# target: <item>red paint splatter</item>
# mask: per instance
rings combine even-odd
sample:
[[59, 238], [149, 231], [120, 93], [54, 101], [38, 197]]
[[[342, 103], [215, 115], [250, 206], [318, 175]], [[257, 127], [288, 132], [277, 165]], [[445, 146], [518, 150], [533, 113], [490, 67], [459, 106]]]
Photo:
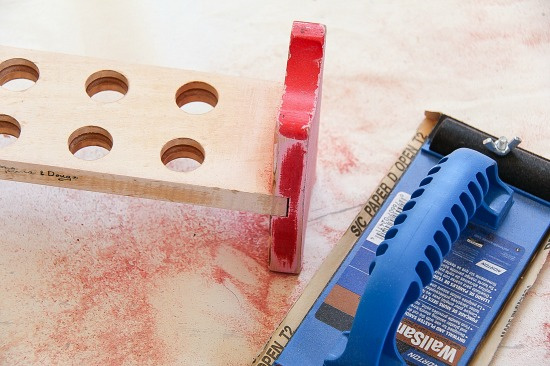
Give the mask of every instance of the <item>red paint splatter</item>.
[[524, 43], [528, 46], [535, 47], [542, 46], [542, 45], [550, 43], [550, 33], [548, 30], [544, 30], [546, 31], [533, 33], [528, 36], [524, 38]]
[[550, 352], [550, 323], [546, 322], [543, 325], [543, 330], [545, 334], [544, 344], [548, 352]]
[[[233, 283], [243, 295], [254, 310], [254, 321], [258, 326], [253, 335], [243, 333], [243, 338], [249, 341], [252, 349], [258, 349], [269, 336], [288, 308], [290, 300], [284, 297], [268, 302], [272, 281], [281, 277], [267, 270], [268, 217], [245, 213], [233, 212], [160, 202], [117, 197], [100, 204], [96, 209], [114, 220], [104, 219], [101, 214], [97, 215], [98, 220], [92, 229], [96, 232], [81, 236], [69, 247], [55, 246], [40, 253], [39, 270], [47, 282], [39, 294], [32, 285], [21, 291], [50, 305], [43, 307], [43, 319], [36, 319], [36, 332], [42, 334], [40, 343], [34, 345], [34, 359], [59, 364], [78, 362], [89, 365], [149, 364], [154, 365], [172, 363], [174, 356], [161, 335], [157, 334], [156, 311], [149, 297], [158, 283], [183, 273], [198, 274], [218, 284]], [[249, 266], [248, 271], [257, 275], [256, 284], [245, 283], [214, 264], [222, 247], [236, 251], [243, 256], [243, 266]], [[76, 212], [63, 212], [74, 216], [66, 223], [75, 222]], [[239, 331], [241, 326], [238, 318], [232, 326]], [[83, 234], [77, 229], [70, 235]], [[288, 276], [290, 282], [297, 281]]]
[[347, 144], [343, 143], [336, 143], [336, 152], [338, 157], [337, 164], [338, 169], [341, 174], [348, 173], [357, 168], [358, 164], [358, 160], [353, 153]]
[[335, 244], [341, 237], [343, 233], [341, 230], [338, 230], [323, 224], [320, 230], [323, 237], [323, 238], [327, 238], [328, 240], [331, 244]]
[[485, 29], [481, 31], [475, 29], [469, 31], [469, 35], [472, 42], [481, 41], [488, 41], [507, 40], [512, 38], [513, 34], [508, 31], [509, 30], [503, 29]]
[[228, 272], [218, 267], [215, 267], [212, 272], [212, 278], [219, 284], [223, 284], [225, 280], [230, 279], [231, 277]]
[[[288, 297], [276, 298], [270, 296], [271, 290], [269, 286], [265, 286], [257, 287], [238, 279], [220, 267], [216, 266], [212, 271], [212, 277], [218, 283], [223, 285], [230, 283], [238, 289], [238, 293], [244, 296], [246, 303], [252, 305], [256, 310], [256, 322], [260, 333], [265, 331], [265, 329], [274, 329], [282, 318], [292, 301]], [[287, 278], [290, 276], [283, 274], [278, 274], [273, 273], [264, 273], [259, 275], [261, 283], [271, 282], [276, 278]], [[258, 349], [264, 343], [259, 340], [259, 333], [254, 332], [253, 334], [243, 333], [243, 337], [247, 338], [248, 342], [252, 344], [257, 344]], [[271, 334], [271, 332], [265, 334], [264, 342]], [[227, 321], [226, 316], [219, 321]]]
[[325, 147], [324, 152], [329, 154], [324, 154], [321, 161], [326, 168], [338, 170], [333, 173], [337, 174], [344, 174], [351, 173], [359, 167], [359, 159], [354, 154], [350, 147], [348, 142], [339, 137], [333, 135], [322, 141]]

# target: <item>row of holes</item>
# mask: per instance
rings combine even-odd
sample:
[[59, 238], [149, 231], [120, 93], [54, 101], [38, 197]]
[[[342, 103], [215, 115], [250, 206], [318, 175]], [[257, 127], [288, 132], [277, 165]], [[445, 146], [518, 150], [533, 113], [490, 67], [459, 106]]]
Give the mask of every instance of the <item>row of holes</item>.
[[[85, 160], [96, 160], [106, 155], [113, 147], [113, 136], [106, 130], [97, 126], [86, 126], [76, 130], [69, 136], [68, 143], [68, 150], [76, 157]], [[161, 150], [160, 155], [160, 159], [165, 166], [174, 171], [181, 172], [188, 172], [196, 169], [204, 162], [205, 156], [204, 149], [197, 141], [187, 138], [178, 138], [167, 142]], [[0, 134], [6, 137], [0, 139], [0, 147], [6, 146], [14, 142], [21, 135], [21, 127], [18, 121], [11, 116], [0, 114]]]
[[[93, 73], [85, 82], [85, 91], [92, 100], [106, 103], [118, 101], [124, 97], [129, 91], [129, 81], [122, 73], [112, 70], [104, 70]], [[218, 92], [214, 87], [204, 82], [198, 81], [194, 81], [185, 84], [176, 91], [175, 98], [176, 105], [185, 112], [193, 114], [204, 114], [214, 109], [218, 102]], [[28, 89], [34, 85], [38, 80], [40, 76], [40, 72], [36, 64], [26, 59], [20, 58], [13, 58], [0, 63], [0, 85], [5, 89], [12, 91], [23, 91]]]
[[[85, 160], [96, 160], [108, 154], [113, 147], [113, 138], [107, 130], [97, 126], [85, 126], [74, 131], [70, 136], [68, 142], [69, 151], [79, 158]], [[165, 144], [161, 151], [161, 160], [169, 169], [180, 172], [188, 172], [196, 169], [204, 162], [205, 156], [203, 147], [195, 140], [188, 138], [177, 138]], [[103, 70], [92, 74], [85, 82], [85, 91], [92, 100], [106, 103], [118, 101], [128, 93], [129, 87], [129, 80], [119, 72], [111, 70]], [[218, 94], [215, 88], [205, 82], [193, 81], [182, 86], [176, 91], [175, 100], [177, 106], [185, 112], [193, 114], [201, 114], [211, 111], [218, 104]], [[40, 76], [40, 72], [36, 64], [28, 60], [20, 58], [15, 58], [0, 63], [0, 86], [11, 91], [23, 91], [28, 89], [36, 83]], [[0, 115], [0, 148], [11, 144], [17, 140], [21, 133], [21, 126], [17, 120], [11, 116], [5, 115]]]

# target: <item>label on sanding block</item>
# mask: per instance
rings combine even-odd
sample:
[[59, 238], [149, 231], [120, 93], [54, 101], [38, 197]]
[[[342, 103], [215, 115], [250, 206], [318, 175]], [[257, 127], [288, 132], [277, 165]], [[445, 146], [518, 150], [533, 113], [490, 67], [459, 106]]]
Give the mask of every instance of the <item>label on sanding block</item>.
[[525, 253], [524, 248], [498, 236], [490, 233], [479, 227], [470, 225], [464, 231], [434, 276], [432, 283], [425, 288], [420, 299], [409, 307], [402, 322], [399, 326], [397, 334], [398, 346], [404, 358], [412, 365], [456, 365], [478, 331], [479, 325], [490, 311], [502, 288]]
[[389, 206], [382, 215], [367, 238], [368, 240], [377, 245], [379, 245], [384, 239], [386, 232], [391, 228], [396, 217], [401, 213], [404, 206], [410, 199], [411, 195], [405, 192], [398, 192], [395, 196], [391, 202]]
[[[474, 338], [483, 336], [477, 333], [483, 320], [489, 313], [502, 288], [525, 253], [524, 248], [498, 236], [478, 226], [470, 224], [462, 233], [434, 276], [431, 284], [425, 288], [420, 299], [410, 306], [398, 328], [397, 337], [398, 348], [408, 365], [457, 365], [463, 354]], [[376, 248], [383, 240], [385, 234], [410, 197], [408, 193], [398, 192], [361, 246], [315, 314], [316, 319], [340, 331], [345, 331], [351, 328], [360, 297], [369, 279], [368, 268], [375, 256]]]

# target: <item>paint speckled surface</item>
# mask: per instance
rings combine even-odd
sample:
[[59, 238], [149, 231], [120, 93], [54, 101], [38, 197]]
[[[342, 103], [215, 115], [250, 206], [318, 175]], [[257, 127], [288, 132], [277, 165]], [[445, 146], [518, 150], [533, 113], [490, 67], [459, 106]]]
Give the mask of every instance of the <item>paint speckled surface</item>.
[[[271, 273], [267, 269], [268, 218], [264, 216], [94, 193], [0, 181], [0, 215], [2, 222], [0, 246], [0, 365], [243, 365], [251, 360], [287, 311], [413, 133], [425, 109], [438, 109], [496, 135], [522, 136], [523, 146], [549, 158], [550, 132], [550, 4], [546, 1], [433, 1], [417, 3], [362, 1], [337, 2], [288, 0], [264, 4], [251, 1], [185, 3], [171, 0], [160, 6], [154, 1], [81, 4], [60, 1], [44, 2], [28, 1], [1, 1], [0, 43], [4, 45], [283, 81], [292, 19], [325, 23], [328, 30], [316, 185], [310, 207], [303, 271], [298, 277]], [[550, 265], [547, 261], [496, 355], [493, 364], [545, 365], [550, 359]]]
[[[76, 360], [85, 364], [210, 364], [220, 358], [237, 365], [242, 355], [234, 353], [234, 347], [247, 348], [252, 344], [259, 345], [288, 307], [291, 299], [281, 295], [292, 290], [298, 278], [269, 273], [266, 269], [267, 218], [262, 216], [100, 194], [33, 186], [10, 182], [3, 185], [2, 206], [10, 236], [2, 242], [1, 280], [3, 296], [1, 300], [3, 336], [1, 359], [5, 364], [16, 364], [22, 358], [31, 364], [70, 364]], [[28, 199], [22, 200], [18, 192], [24, 188]], [[63, 210], [57, 205], [51, 202], [63, 203]]]

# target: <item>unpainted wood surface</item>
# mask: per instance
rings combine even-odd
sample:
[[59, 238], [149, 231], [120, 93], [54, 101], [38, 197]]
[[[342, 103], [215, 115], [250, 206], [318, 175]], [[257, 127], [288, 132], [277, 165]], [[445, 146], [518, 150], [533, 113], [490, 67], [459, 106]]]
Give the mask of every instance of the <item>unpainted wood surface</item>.
[[[27, 90], [15, 92], [0, 87], [0, 113], [15, 118], [21, 126], [21, 134], [16, 142], [0, 150], [0, 178], [11, 180], [182, 202], [267, 214], [286, 215], [286, 199], [272, 196], [274, 131], [282, 90], [281, 83], [164, 68], [128, 64], [119, 62], [4, 47], [0, 47], [0, 63], [19, 57], [37, 65], [39, 76], [36, 84]], [[111, 135], [112, 148], [107, 155], [97, 160], [87, 161], [74, 157], [69, 148], [69, 138], [77, 129], [96, 125]], [[187, 172], [172, 171], [162, 163], [161, 152], [165, 144], [175, 139], [191, 139], [199, 143], [203, 150], [202, 156], [188, 152], [202, 164], [195, 170]], [[176, 100], [176, 93], [181, 86], [198, 81], [213, 87], [216, 95], [211, 94], [212, 88], [191, 88], [191, 101], [195, 90], [195, 96], [215, 105], [212, 111], [202, 114], [191, 114], [179, 109], [179, 105], [185, 102], [185, 96]], [[97, 71], [102, 78], [110, 78], [113, 91], [126, 92], [122, 99], [109, 103], [92, 100], [89, 95], [105, 89], [87, 79]], [[105, 147], [103, 142], [99, 138], [97, 145]], [[119, 72], [125, 79], [115, 79]]]

